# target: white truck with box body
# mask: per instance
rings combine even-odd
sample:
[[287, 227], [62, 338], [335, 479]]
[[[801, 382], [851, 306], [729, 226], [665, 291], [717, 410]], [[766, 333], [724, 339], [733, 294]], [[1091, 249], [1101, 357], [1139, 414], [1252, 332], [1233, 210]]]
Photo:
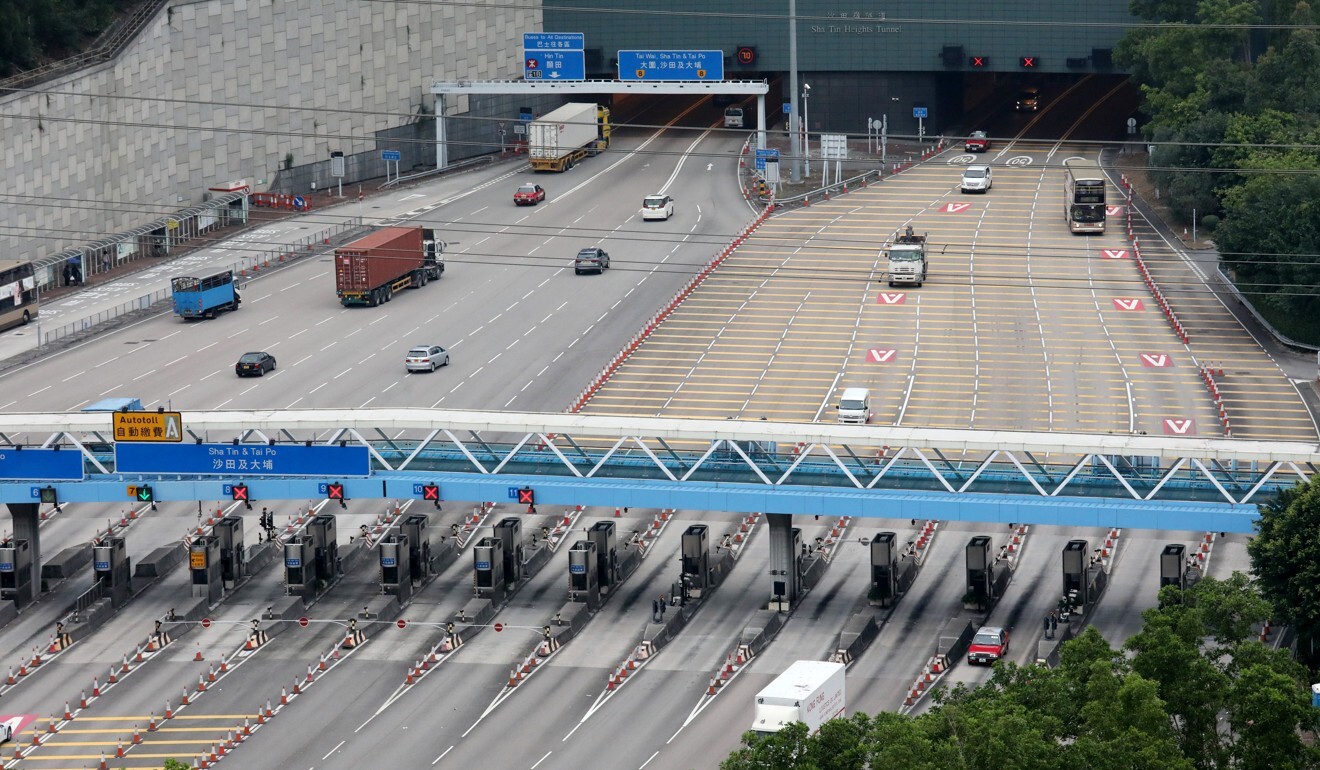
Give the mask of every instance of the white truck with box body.
[[576, 162], [586, 157], [595, 155], [608, 148], [611, 134], [608, 109], [593, 103], [568, 103], [531, 122], [528, 127], [528, 149], [532, 171], [546, 171], [561, 172], [573, 167]]
[[928, 270], [927, 245], [927, 234], [916, 235], [909, 225], [904, 232], [900, 232], [885, 248], [888, 272], [888, 283], [891, 288], [899, 284], [913, 284], [920, 288], [926, 279]]
[[805, 724], [811, 734], [816, 733], [825, 722], [845, 714], [845, 666], [841, 663], [798, 660], [756, 695], [752, 731], [761, 734], [776, 733], [795, 721]]

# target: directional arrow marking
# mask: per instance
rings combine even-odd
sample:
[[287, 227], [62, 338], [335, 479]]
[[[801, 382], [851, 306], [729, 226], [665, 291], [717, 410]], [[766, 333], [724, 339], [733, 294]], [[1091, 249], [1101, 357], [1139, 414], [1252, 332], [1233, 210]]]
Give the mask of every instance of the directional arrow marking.
[[1190, 418], [1184, 419], [1166, 418], [1162, 421], [1164, 435], [1195, 435], [1195, 420]]
[[1116, 309], [1122, 311], [1137, 311], [1144, 310], [1144, 304], [1140, 298], [1113, 298], [1112, 302]]
[[1102, 251], [1104, 259], [1124, 259], [1128, 258], [1128, 250], [1124, 249], [1105, 249]]
[[1139, 355], [1143, 366], [1149, 368], [1165, 368], [1173, 366], [1173, 362], [1170, 356], [1166, 354], [1154, 354], [1144, 353]]
[[891, 362], [894, 358], [896, 354], [896, 349], [869, 349], [867, 353], [867, 362], [886, 363]]
[[878, 303], [886, 305], [898, 305], [905, 304], [906, 293], [889, 293], [881, 292], [878, 296]]

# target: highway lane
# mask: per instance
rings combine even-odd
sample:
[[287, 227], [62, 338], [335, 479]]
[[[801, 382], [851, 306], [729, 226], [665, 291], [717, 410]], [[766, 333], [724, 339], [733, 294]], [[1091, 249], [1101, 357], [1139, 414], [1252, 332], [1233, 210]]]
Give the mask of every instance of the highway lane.
[[883, 710], [895, 711], [900, 707], [913, 680], [935, 650], [938, 632], [947, 620], [961, 611], [961, 599], [965, 592], [964, 550], [970, 537], [981, 532], [980, 527], [945, 522], [930, 545], [921, 571], [868, 650], [851, 664], [847, 673], [849, 713], [876, 713]]
[[1095, 627], [1113, 648], [1120, 648], [1129, 637], [1140, 631], [1143, 623], [1141, 613], [1150, 608], [1157, 606], [1160, 583], [1160, 553], [1167, 544], [1180, 542], [1189, 546], [1187, 551], [1192, 552], [1200, 538], [1197, 533], [1166, 531], [1149, 531], [1128, 529], [1123, 531], [1119, 540], [1119, 547], [1108, 571], [1108, 584], [1099, 602], [1088, 619], [1088, 624]]
[[[283, 767], [312, 753], [327, 754], [340, 750], [339, 742], [354, 740], [358, 732], [370, 736], [387, 730], [395, 712], [388, 709], [394, 702], [412, 700], [433, 701], [448, 692], [443, 681], [448, 671], [459, 662], [442, 660], [412, 688], [405, 688], [405, 678], [410, 667], [445, 638], [445, 626], [472, 597], [473, 559], [470, 546], [459, 555], [458, 560], [415, 596], [403, 615], [408, 623], [407, 629], [379, 628], [373, 631], [371, 641], [297, 701], [294, 707], [280, 713], [277, 722], [262, 730], [244, 747], [244, 759], [251, 767]], [[487, 644], [496, 634], [487, 628], [478, 633], [459, 624], [460, 637], [474, 645]], [[289, 733], [312, 736], [310, 746], [288, 740]], [[529, 523], [524, 529], [528, 538], [540, 528]], [[549, 614], [553, 602], [545, 601], [543, 609]], [[524, 630], [509, 631], [531, 640]], [[588, 517], [600, 518], [601, 510], [588, 513]], [[490, 521], [499, 521], [504, 516], [492, 516]], [[555, 516], [542, 518], [546, 524]], [[495, 619], [503, 622], [502, 614]]]
[[[971, 158], [952, 153], [860, 191], [772, 217], [647, 340], [586, 408], [596, 413], [621, 414], [643, 406], [648, 414], [695, 417], [764, 415], [770, 419], [796, 421], [826, 419], [842, 387], [871, 387], [875, 421], [888, 424], [958, 427], [1163, 432], [1166, 419], [1205, 421], [1216, 414], [1194, 366], [1151, 301], [1141, 301], [1142, 311], [1119, 311], [1119, 303], [1148, 294], [1117, 231], [1092, 239], [1072, 236], [1060, 216], [1062, 173], [1048, 146], [1014, 149], [1028, 164], [999, 167], [995, 189], [983, 197], [957, 194], [958, 170]], [[907, 223], [929, 235], [933, 250], [931, 279], [921, 289], [885, 286], [879, 245]]]
[[353, 768], [371, 764], [374, 757], [391, 756], [411, 766], [427, 766], [449, 747], [461, 741], [494, 699], [507, 689], [511, 668], [541, 641], [540, 628], [566, 595], [567, 548], [561, 548], [544, 568], [515, 594], [497, 618], [507, 627], [500, 633], [487, 629], [464, 646], [420, 687], [414, 688], [393, 704], [387, 715], [324, 760], [323, 768]]
[[[442, 764], [448, 767], [492, 766], [505, 767], [530, 766], [541, 754], [537, 749], [557, 745], [579, 722], [605, 691], [610, 672], [634, 649], [651, 617], [651, 599], [667, 594], [678, 573], [682, 531], [690, 524], [702, 522], [679, 513], [670, 522], [636, 573], [609, 598], [580, 635], [543, 662], [488, 718], [482, 721], [468, 734], [446, 751]], [[507, 740], [510, 724], [518, 725], [519, 741]], [[548, 601], [543, 608], [552, 612], [558, 605]], [[560, 704], [547, 710], [546, 703]]]
[[839, 631], [853, 612], [869, 608], [866, 599], [870, 578], [870, 550], [855, 540], [862, 535], [872, 536], [873, 521], [867, 520], [849, 530], [850, 539], [841, 543], [826, 574], [780, 631], [778, 637], [763, 651], [733, 681], [721, 688], [719, 694], [702, 712], [699, 718], [689, 725], [646, 768], [681, 768], [712, 767], [714, 758], [726, 756], [740, 747], [741, 732], [751, 728], [755, 695], [796, 660], [826, 660], [837, 646]]

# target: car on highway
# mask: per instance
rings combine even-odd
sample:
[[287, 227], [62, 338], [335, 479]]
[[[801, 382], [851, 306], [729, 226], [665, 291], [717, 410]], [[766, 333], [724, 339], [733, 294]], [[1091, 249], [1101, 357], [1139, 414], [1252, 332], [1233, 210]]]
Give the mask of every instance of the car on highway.
[[983, 626], [978, 630], [973, 638], [968, 651], [968, 662], [972, 664], [983, 663], [989, 665], [1000, 659], [1006, 655], [1009, 643], [1009, 634], [1004, 628], [998, 627]]
[[13, 736], [13, 726], [7, 721], [3, 722], [0, 722], [0, 743], [4, 743], [10, 741]]
[[250, 375], [263, 376], [268, 371], [274, 371], [276, 367], [276, 360], [270, 353], [264, 352], [251, 352], [243, 354], [235, 365], [236, 374], [241, 377]]
[[1026, 87], [1019, 90], [1014, 107], [1016, 112], [1034, 112], [1038, 111], [1040, 104], [1040, 98], [1039, 89], [1035, 87]]
[[519, 206], [524, 205], [534, 205], [545, 200], [546, 196], [545, 190], [538, 184], [529, 184], [519, 185], [514, 194], [514, 203]]
[[984, 165], [975, 165], [965, 168], [959, 188], [962, 193], [976, 192], [985, 193], [989, 191], [993, 184], [993, 176], [990, 166]]
[[434, 372], [438, 367], [447, 366], [450, 362], [450, 358], [446, 349], [437, 345], [430, 345], [426, 346], [415, 346], [408, 351], [405, 357], [405, 367], [407, 372], [424, 371]]
[[986, 152], [991, 146], [991, 142], [985, 131], [973, 131], [965, 141], [965, 152]]
[[577, 275], [592, 271], [600, 274], [610, 267], [610, 258], [608, 253], [599, 247], [589, 247], [580, 250], [575, 259], [574, 268]]
[[668, 195], [655, 194], [646, 196], [643, 202], [641, 211], [643, 220], [669, 220], [674, 214], [674, 200]]

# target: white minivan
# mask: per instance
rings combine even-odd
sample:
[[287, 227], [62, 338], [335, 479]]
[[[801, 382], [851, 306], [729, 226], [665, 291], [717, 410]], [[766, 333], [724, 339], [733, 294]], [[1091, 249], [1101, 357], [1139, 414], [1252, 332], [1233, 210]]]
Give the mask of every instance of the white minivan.
[[992, 188], [993, 178], [990, 166], [984, 165], [975, 165], [967, 167], [964, 171], [960, 187], [962, 193], [975, 192], [986, 193]]
[[869, 420], [869, 388], [846, 388], [843, 393], [837, 408], [838, 416], [838, 422], [848, 424], [866, 424]]

